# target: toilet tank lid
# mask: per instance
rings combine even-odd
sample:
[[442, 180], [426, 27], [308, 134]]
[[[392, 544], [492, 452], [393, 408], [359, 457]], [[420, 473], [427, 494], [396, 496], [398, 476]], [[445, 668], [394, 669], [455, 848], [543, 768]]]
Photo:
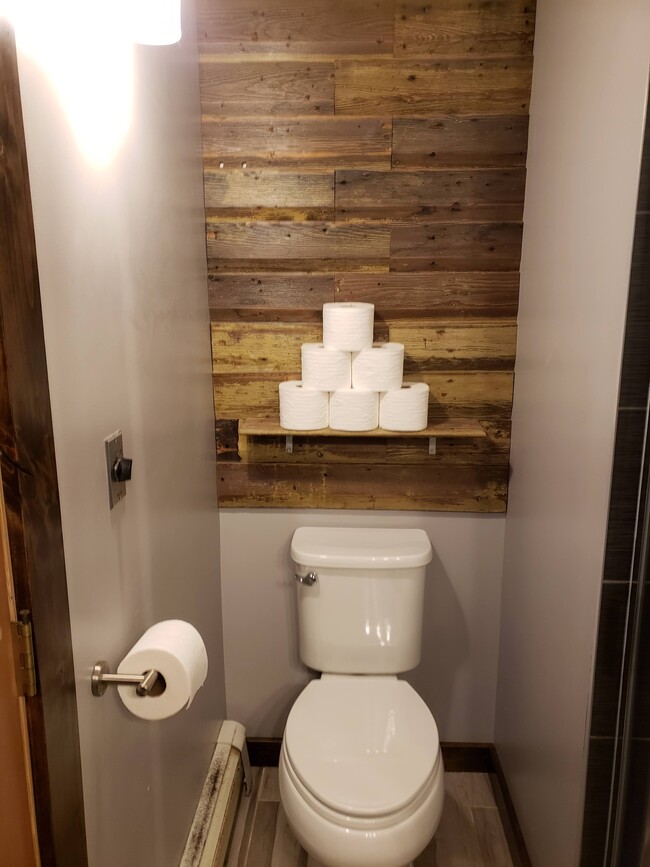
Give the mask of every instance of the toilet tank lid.
[[292, 538], [291, 555], [294, 562], [306, 566], [320, 565], [329, 567], [388, 569], [417, 567], [429, 563], [432, 558], [432, 547], [426, 532], [419, 529], [343, 528], [304, 527], [296, 530]]

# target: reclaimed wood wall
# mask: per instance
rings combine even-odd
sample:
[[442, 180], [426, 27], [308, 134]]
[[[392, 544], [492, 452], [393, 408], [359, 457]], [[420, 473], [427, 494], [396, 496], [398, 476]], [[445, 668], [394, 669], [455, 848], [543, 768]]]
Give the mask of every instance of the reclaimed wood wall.
[[[212, 335], [219, 497], [221, 507], [363, 508], [502, 512], [506, 507], [510, 426], [535, 0], [198, 0], [207, 246]], [[278, 415], [277, 383], [300, 375], [300, 343], [321, 339], [321, 304], [335, 300], [364, 300], [376, 304], [376, 338], [406, 344], [405, 377], [430, 383], [430, 419], [462, 417], [482, 420], [489, 435], [483, 440], [438, 440], [437, 455], [429, 455], [427, 440], [295, 439], [293, 454], [286, 454], [283, 439], [238, 438], [238, 419]]]

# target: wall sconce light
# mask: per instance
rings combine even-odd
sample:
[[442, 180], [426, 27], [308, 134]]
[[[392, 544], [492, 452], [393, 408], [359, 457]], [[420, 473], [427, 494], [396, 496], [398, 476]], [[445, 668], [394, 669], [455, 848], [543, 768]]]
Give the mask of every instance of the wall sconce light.
[[169, 45], [179, 42], [181, 38], [181, 0], [131, 0], [127, 5], [127, 14], [130, 18], [130, 28], [133, 41], [140, 44], [149, 45]]

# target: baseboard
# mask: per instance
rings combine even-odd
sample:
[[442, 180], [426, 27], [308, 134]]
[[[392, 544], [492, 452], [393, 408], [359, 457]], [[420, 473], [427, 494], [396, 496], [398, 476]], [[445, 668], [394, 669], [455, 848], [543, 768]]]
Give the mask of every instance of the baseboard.
[[180, 864], [180, 867], [223, 867], [243, 786], [247, 763], [243, 726], [226, 720], [222, 726]]
[[246, 741], [251, 766], [262, 767], [277, 767], [279, 763], [282, 739], [278, 738], [248, 737]]
[[492, 769], [489, 773], [492, 788], [513, 863], [513, 867], [532, 867], [523, 836], [496, 747], [491, 745], [490, 750]]
[[[514, 867], [532, 867], [496, 748], [492, 743], [472, 743], [440, 742], [446, 772], [484, 773], [489, 775], [492, 788]], [[247, 737], [247, 744], [251, 765], [262, 767], [273, 767], [278, 765], [282, 740], [278, 738]]]
[[[493, 746], [487, 743], [442, 742], [441, 747], [446, 770], [450, 772], [462, 772], [491, 773], [494, 769], [491, 751]], [[276, 767], [279, 763], [281, 744], [281, 738], [276, 738], [249, 737], [246, 741], [251, 765], [261, 767]]]

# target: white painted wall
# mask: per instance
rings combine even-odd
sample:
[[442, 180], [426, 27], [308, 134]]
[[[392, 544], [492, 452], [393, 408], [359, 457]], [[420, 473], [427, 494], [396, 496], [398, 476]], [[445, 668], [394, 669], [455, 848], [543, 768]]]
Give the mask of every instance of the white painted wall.
[[574, 867], [578, 864], [586, 767], [587, 732], [616, 415], [617, 396], [632, 243], [650, 49], [650, 5], [644, 0], [539, 0], [537, 18], [526, 197], [511, 463], [513, 468], [506, 528], [501, 638], [495, 738], [534, 867]]
[[[18, 33], [21, 81], [41, 283], [76, 671], [90, 867], [174, 867], [178, 864], [225, 708], [219, 582], [219, 531], [216, 504], [199, 123], [198, 70], [192, 15], [185, 15], [183, 44], [166, 47], [130, 47], [114, 29], [122, 6], [63, 0], [42, 6]], [[206, 641], [210, 662], [209, 679], [188, 711], [160, 723], [145, 723], [126, 713], [113, 688], [101, 699], [91, 697], [88, 678], [92, 664], [102, 657], [115, 665], [150, 623], [176, 617], [194, 622]], [[109, 512], [103, 438], [118, 428], [123, 430], [126, 453], [135, 460], [126, 500]]]
[[292, 510], [221, 510], [222, 580], [227, 707], [228, 716], [245, 723], [249, 735], [281, 737], [288, 712], [309, 677], [298, 656], [295, 592], [289, 551], [292, 534], [299, 526], [420, 527], [430, 535], [435, 557], [427, 572], [422, 663], [406, 676], [431, 708], [443, 739], [458, 741], [492, 741], [498, 646], [504, 519], [503, 515], [460, 515], [448, 513]]

